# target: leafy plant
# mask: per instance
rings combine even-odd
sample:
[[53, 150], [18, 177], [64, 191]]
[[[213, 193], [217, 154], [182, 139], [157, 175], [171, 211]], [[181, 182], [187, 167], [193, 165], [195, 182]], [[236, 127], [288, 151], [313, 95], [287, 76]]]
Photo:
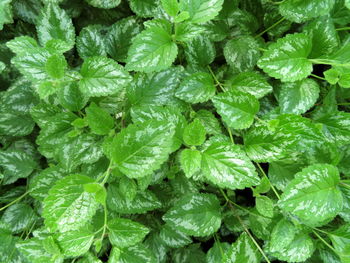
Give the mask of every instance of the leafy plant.
[[246, 263], [273, 262], [350, 263], [350, 83], [350, 0], [137, 0], [1, 0], [0, 5], [0, 235], [0, 262], [9, 263], [75, 262], [84, 263], [164, 263], [169, 262]]

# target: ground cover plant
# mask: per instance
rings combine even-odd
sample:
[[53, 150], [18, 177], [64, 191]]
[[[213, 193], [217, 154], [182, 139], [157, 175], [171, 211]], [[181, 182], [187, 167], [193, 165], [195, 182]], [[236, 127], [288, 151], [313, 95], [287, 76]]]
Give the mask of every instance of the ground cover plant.
[[0, 5], [0, 194], [0, 263], [118, 262], [123, 263], [248, 263], [271, 262], [349, 263], [350, 257], [350, 0], [342, 0], [172, 0], [1, 0]]

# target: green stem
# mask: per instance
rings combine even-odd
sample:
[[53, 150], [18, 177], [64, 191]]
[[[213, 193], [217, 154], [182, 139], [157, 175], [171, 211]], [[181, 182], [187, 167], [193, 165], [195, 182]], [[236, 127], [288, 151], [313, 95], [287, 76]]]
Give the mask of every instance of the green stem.
[[326, 79], [322, 77], [318, 76], [314, 74], [309, 75], [311, 76], [318, 79], [325, 81], [326, 81]]
[[107, 213], [107, 209], [106, 205], [103, 206], [104, 210], [104, 222], [103, 231], [101, 237], [101, 241], [102, 241], [105, 235], [107, 226], [107, 218], [108, 220]]
[[259, 37], [263, 35], [264, 34], [278, 25], [286, 19], [284, 17], [282, 18], [278, 21], [263, 31], [254, 37]]
[[229, 134], [230, 139], [232, 144], [234, 144], [234, 141], [231, 129], [228, 127], [227, 126], [227, 130]]
[[349, 189], [350, 189], [350, 185], [347, 184], [342, 181], [339, 183], [344, 186]]
[[12, 205], [16, 203], [22, 199], [31, 192], [29, 191], [26, 192], [11, 202], [4, 206], [0, 208], [0, 212], [1, 211]]
[[341, 31], [350, 30], [350, 27], [345, 27], [341, 28], [337, 28], [336, 31]]
[[349, 67], [350, 65], [350, 63], [340, 63], [342, 64], [337, 63], [338, 61], [331, 60], [325, 59], [310, 59], [308, 60], [314, 64], [320, 64], [336, 66], [345, 67]]
[[102, 182], [99, 184], [103, 186], [107, 181], [110, 175], [112, 168], [112, 162], [111, 160], [107, 169], [103, 175], [97, 178], [96, 181], [97, 182], [101, 180], [103, 178]]
[[273, 185], [270, 181], [264, 170], [262, 168], [259, 163], [256, 163], [260, 171], [263, 175], [268, 181], [270, 185], [271, 188], [275, 194], [278, 199], [280, 199], [280, 196], [277, 191]]
[[338, 103], [335, 105], [344, 106], [350, 105], [350, 103], [348, 102], [346, 103]]
[[319, 229], [315, 227], [316, 228], [312, 228], [315, 230], [320, 232], [324, 234], [327, 234], [328, 236], [329, 232]]
[[223, 86], [222, 84], [217, 78], [215, 74], [212, 70], [210, 66], [208, 64], [208, 69], [215, 81], [220, 88], [221, 90], [225, 92], [226, 90]]
[[262, 249], [253, 236], [247, 228], [242, 220], [239, 216], [236, 216], [240, 223], [244, 229], [244, 230], [248, 235], [259, 251], [262, 255], [266, 261], [267, 263], [271, 263], [266, 255]]
[[329, 248], [335, 253], [337, 254], [336, 250], [324, 239], [315, 231], [313, 229], [312, 231], [316, 236], [318, 239], [319, 239]]

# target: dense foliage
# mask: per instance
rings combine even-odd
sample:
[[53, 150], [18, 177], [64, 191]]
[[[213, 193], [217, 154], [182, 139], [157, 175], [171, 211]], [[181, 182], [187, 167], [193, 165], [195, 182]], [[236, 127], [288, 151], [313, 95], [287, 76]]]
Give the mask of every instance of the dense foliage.
[[271, 262], [350, 263], [350, 0], [340, 0], [194, 0], [0, 0], [0, 7], [0, 225], [0, 262], [5, 263], [96, 263], [101, 262], [118, 263], [248, 263]]

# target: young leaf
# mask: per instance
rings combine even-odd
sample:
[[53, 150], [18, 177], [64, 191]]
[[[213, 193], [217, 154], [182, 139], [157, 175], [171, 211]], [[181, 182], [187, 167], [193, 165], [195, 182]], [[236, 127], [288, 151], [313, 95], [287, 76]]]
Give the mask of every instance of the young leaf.
[[285, 219], [281, 219], [273, 229], [273, 230], [271, 234], [271, 239], [269, 245], [269, 250], [272, 252], [282, 252], [286, 247], [290, 245], [294, 238], [297, 232], [296, 228], [292, 223]]
[[161, 0], [161, 3], [164, 10], [171, 16], [175, 17], [179, 11], [179, 5], [178, 0]]
[[161, 121], [150, 120], [141, 124], [133, 124], [122, 130], [114, 139], [112, 145], [113, 145], [111, 154], [113, 162], [116, 164], [119, 170], [130, 178], [139, 178], [150, 174], [157, 169], [159, 169], [162, 163], [166, 161], [171, 151], [171, 146], [173, 142], [174, 128], [172, 124]]
[[181, 167], [185, 173], [186, 177], [190, 178], [191, 177], [200, 170], [201, 166], [201, 161], [202, 157], [200, 152], [198, 150], [186, 149], [181, 152], [180, 157], [180, 161]]
[[301, 33], [296, 34], [290, 34], [283, 38], [278, 39], [276, 43], [270, 44], [267, 51], [266, 50], [258, 62], [259, 67], [272, 77], [279, 79], [284, 82], [291, 82], [303, 79], [310, 75], [313, 69], [312, 64], [307, 58], [311, 52], [312, 46], [312, 42], [309, 36]]
[[253, 96], [247, 93], [242, 92], [237, 90], [229, 90], [229, 91], [216, 95], [212, 100], [215, 107], [216, 107], [217, 111], [228, 126], [235, 129], [245, 129], [250, 127], [254, 121], [254, 116], [259, 110], [259, 103], [257, 99]]
[[204, 142], [206, 138], [206, 133], [205, 129], [203, 125], [199, 119], [195, 119], [194, 121], [186, 126], [184, 130], [183, 137], [184, 142], [188, 145], [198, 146], [204, 143]]
[[259, 196], [257, 197], [256, 198], [256, 208], [260, 214], [265, 216], [271, 218], [274, 216], [274, 204], [272, 200], [269, 197], [265, 196]]
[[46, 71], [49, 76], [54, 79], [60, 79], [64, 77], [66, 69], [67, 69], [67, 63], [64, 56], [60, 54], [54, 54], [47, 59], [45, 66]]
[[92, 57], [86, 59], [83, 64], [80, 71], [82, 78], [79, 83], [79, 87], [83, 93], [90, 97], [95, 96], [105, 96], [117, 93], [131, 81], [130, 75], [125, 71], [123, 67], [111, 59], [103, 57]]
[[129, 247], [134, 245], [142, 241], [147, 234], [149, 233], [149, 229], [144, 226], [143, 225], [128, 219], [116, 218], [108, 222], [109, 238], [112, 244], [113, 245], [119, 248]]
[[315, 164], [304, 169], [295, 175], [295, 179], [290, 182], [284, 192], [278, 204], [284, 211], [291, 212], [297, 216], [308, 225], [313, 226], [321, 225], [332, 219], [341, 211], [343, 204], [342, 194], [337, 186], [340, 180], [337, 168], [331, 165], [325, 164]]
[[179, 230], [189, 235], [197, 236], [199, 237], [203, 236], [207, 236], [217, 231], [220, 226], [221, 222], [221, 216], [219, 208], [220, 208], [219, 202], [215, 195], [208, 194], [188, 194], [182, 198], [163, 216], [163, 220], [167, 222], [170, 226]]
[[88, 222], [96, 212], [98, 205], [93, 194], [84, 191], [84, 184], [95, 182], [91, 178], [81, 175], [70, 175], [56, 182], [55, 186], [49, 191], [49, 194], [44, 201], [43, 216], [45, 219], [45, 224], [51, 232], [58, 231], [63, 232], [73, 230], [77, 230]]
[[241, 189], [259, 184], [259, 178], [254, 166], [242, 150], [236, 145], [230, 143], [219, 142], [213, 143], [202, 153], [202, 172], [208, 180], [222, 188], [237, 189]]
[[114, 125], [114, 121], [113, 119], [108, 112], [98, 106], [95, 103], [91, 103], [89, 107], [87, 108], [86, 109], [86, 118], [89, 126], [92, 132], [99, 135], [104, 135], [108, 134], [113, 127]]
[[178, 53], [178, 49], [172, 38], [170, 28], [170, 24], [165, 24], [166, 27], [154, 26], [150, 27], [139, 34], [133, 39], [133, 42], [128, 52], [128, 55], [126, 67], [129, 70], [147, 72], [160, 71], [167, 68], [171, 66], [175, 59]]

